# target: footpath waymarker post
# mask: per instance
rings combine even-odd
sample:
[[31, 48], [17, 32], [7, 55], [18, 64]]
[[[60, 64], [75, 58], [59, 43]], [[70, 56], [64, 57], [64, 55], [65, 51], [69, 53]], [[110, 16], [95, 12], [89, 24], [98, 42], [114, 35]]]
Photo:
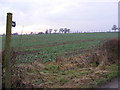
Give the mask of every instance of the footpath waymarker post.
[[11, 86], [11, 65], [10, 67], [11, 63], [10, 65], [11, 54], [10, 56], [11, 52], [10, 48], [11, 40], [11, 35], [12, 21], [12, 13], [7, 13], [7, 17], [6, 26], [6, 34], [5, 47], [5, 55], [4, 53], [5, 56], [4, 61], [5, 75], [5, 88], [9, 88], [10, 90]]

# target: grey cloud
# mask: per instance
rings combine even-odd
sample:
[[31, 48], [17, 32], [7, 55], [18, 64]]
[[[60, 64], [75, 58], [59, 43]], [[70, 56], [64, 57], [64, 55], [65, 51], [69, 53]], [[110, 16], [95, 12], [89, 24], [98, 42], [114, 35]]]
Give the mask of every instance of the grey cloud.
[[[3, 10], [6, 10], [2, 15], [5, 15], [6, 11], [9, 10], [13, 11], [14, 18], [17, 22], [18, 25], [27, 25], [40, 24], [44, 24], [62, 27], [62, 26], [66, 26], [75, 29], [84, 27], [88, 27], [88, 28], [93, 26], [97, 27], [100, 25], [101, 27], [106, 24], [101, 24], [104, 23], [108, 23], [109, 25], [105, 25], [109, 27], [110, 25], [115, 23], [117, 23], [117, 3], [111, 2], [100, 2], [102, 3], [94, 2], [81, 2], [81, 0], [66, 0], [66, 3], [65, 0], [44, 0], [39, 1], [39, 2], [35, 0], [35, 3], [33, 0], [27, 1], [29, 0], [17, 0], [19, 1], [11, 0], [13, 1], [7, 0], [1, 0], [0, 7], [2, 7]], [[6, 21], [2, 19], [3, 23], [4, 22]], [[5, 16], [1, 16], [3, 17]]]

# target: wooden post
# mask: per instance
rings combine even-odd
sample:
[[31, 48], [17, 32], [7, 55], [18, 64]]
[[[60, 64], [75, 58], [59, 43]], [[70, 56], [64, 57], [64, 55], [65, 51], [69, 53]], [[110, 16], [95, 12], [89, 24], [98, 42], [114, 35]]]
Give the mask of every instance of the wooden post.
[[7, 13], [7, 17], [6, 28], [6, 34], [5, 47], [5, 57], [4, 61], [5, 67], [4, 66], [5, 70], [5, 88], [11, 88], [11, 66], [10, 62], [11, 56], [10, 58], [11, 54], [10, 56], [11, 52], [10, 48], [11, 40], [11, 34], [12, 20], [12, 13]]

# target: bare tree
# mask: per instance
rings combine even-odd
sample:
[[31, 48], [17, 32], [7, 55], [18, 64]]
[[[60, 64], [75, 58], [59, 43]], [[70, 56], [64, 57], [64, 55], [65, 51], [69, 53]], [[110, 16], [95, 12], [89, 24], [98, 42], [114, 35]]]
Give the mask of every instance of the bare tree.
[[60, 28], [59, 31], [60, 34], [62, 32], [63, 34], [64, 30], [63, 28]]
[[68, 33], [70, 33], [70, 29], [68, 29]]
[[70, 31], [70, 29], [64, 28], [64, 33], [69, 33]]
[[58, 32], [57, 31], [57, 29], [54, 29], [54, 33]]
[[49, 29], [49, 33], [51, 34], [52, 30], [53, 29]]
[[45, 34], [43, 32], [39, 32], [38, 34]]
[[33, 32], [29, 33], [32, 34], [33, 34]]
[[48, 30], [47, 31], [46, 29], [45, 34], [48, 34]]
[[120, 32], [120, 28], [118, 28], [118, 32]]
[[112, 30], [114, 30], [116, 33], [117, 28], [118, 29], [116, 25], [113, 25]]
[[67, 28], [64, 28], [64, 33], [67, 33]]
[[64, 28], [65, 29], [61, 28], [59, 29], [59, 33], [62, 33], [60, 32], [65, 33], [70, 33], [70, 29]]

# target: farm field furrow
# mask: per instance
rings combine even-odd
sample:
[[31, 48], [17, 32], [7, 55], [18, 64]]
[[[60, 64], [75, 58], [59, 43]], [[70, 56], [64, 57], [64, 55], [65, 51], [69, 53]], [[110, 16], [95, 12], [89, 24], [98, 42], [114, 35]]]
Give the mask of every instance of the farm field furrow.
[[[93, 47], [95, 48], [95, 46], [99, 45], [100, 42], [98, 41], [92, 41], [88, 42], [82, 42], [78, 44], [74, 43], [76, 44], [73, 43], [73, 44], [62, 45], [51, 47], [38, 48], [34, 49], [30, 49], [30, 51], [40, 50], [40, 52], [37, 51], [37, 52], [29, 54], [25, 53], [19, 56], [22, 56], [18, 59], [23, 60], [25, 61], [26, 60], [33, 60], [39, 58], [43, 59], [44, 62], [48, 61], [52, 61], [53, 60], [58, 56], [66, 56], [66, 54], [70, 53], [68, 52], [72, 52], [78, 50], [80, 50], [78, 51], [85, 49], [89, 49]], [[29, 49], [26, 51], [29, 52]]]
[[[55, 59], [59, 56], [66, 56], [78, 54], [84, 50], [82, 49], [94, 49], [95, 47], [99, 47], [100, 44], [106, 40], [112, 38], [118, 37], [118, 33], [75, 33], [77, 34], [73, 33], [75, 34], [54, 34], [30, 35], [16, 36], [12, 36], [12, 41], [11, 45], [13, 49], [14, 50], [16, 51], [17, 61], [20, 62], [32, 62], [39, 59], [40, 60], [44, 62], [51, 61]], [[3, 37], [3, 49], [4, 47], [4, 43], [5, 37]]]

